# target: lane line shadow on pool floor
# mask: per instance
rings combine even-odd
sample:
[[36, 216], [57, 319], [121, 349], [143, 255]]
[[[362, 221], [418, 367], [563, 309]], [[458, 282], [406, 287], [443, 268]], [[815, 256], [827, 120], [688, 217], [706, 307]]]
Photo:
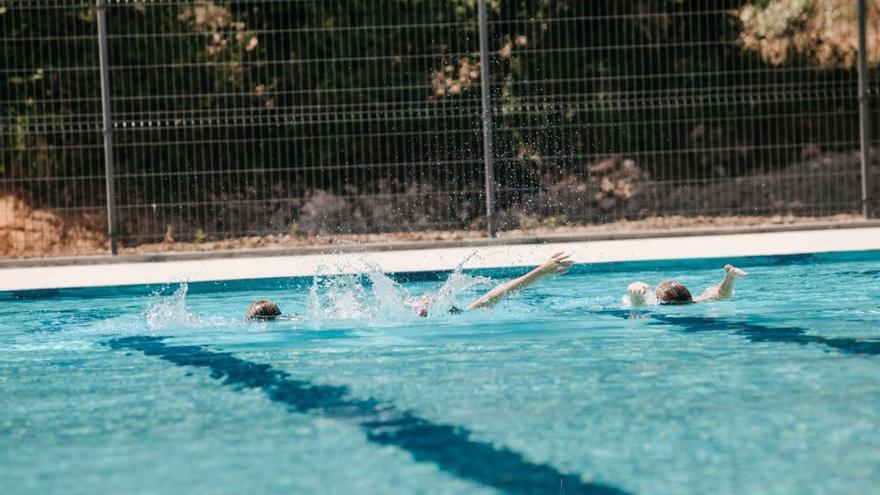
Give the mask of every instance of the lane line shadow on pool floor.
[[256, 363], [241, 359], [228, 352], [215, 351], [196, 345], [168, 345], [163, 337], [138, 336], [114, 339], [106, 343], [111, 349], [139, 351], [182, 367], [208, 368], [210, 376], [228, 386], [261, 390], [273, 401], [283, 404], [296, 413], [313, 414], [357, 425], [362, 428], [370, 442], [381, 445], [394, 446], [410, 453], [416, 461], [433, 463], [445, 472], [466, 480], [495, 488], [509, 494], [625, 495], [630, 492], [602, 483], [584, 482], [579, 476], [563, 473], [550, 465], [530, 462], [520, 453], [471, 438], [473, 434], [465, 427], [433, 423], [410, 412], [398, 410], [388, 403], [373, 399], [351, 398], [347, 387], [315, 384], [292, 376], [267, 364]]
[[674, 316], [643, 310], [606, 309], [595, 311], [596, 314], [612, 316], [627, 319], [650, 319], [657, 324], [667, 324], [679, 327], [685, 332], [710, 332], [727, 331], [745, 337], [748, 341], [758, 343], [773, 342], [803, 345], [818, 344], [847, 354], [862, 355], [880, 355], [880, 341], [874, 340], [862, 340], [846, 337], [825, 337], [809, 334], [805, 329], [797, 327], [775, 327], [752, 323], [736, 321], [700, 316]]

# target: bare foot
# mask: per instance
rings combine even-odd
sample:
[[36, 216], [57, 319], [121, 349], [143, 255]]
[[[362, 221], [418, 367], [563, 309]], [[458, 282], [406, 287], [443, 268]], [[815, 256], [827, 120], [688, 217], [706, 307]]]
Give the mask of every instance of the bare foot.
[[724, 268], [725, 271], [729, 274], [733, 276], [738, 277], [746, 276], [747, 274], [748, 273], [743, 270], [738, 268], [730, 264], [727, 264]]

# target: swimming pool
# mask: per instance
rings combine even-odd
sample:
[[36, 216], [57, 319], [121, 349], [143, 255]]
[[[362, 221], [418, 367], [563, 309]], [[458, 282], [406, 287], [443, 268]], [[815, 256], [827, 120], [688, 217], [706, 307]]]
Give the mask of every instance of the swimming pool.
[[[404, 296], [442, 291], [443, 305], [464, 305], [496, 281], [525, 270], [410, 274], [390, 280], [364, 264], [364, 275], [53, 291], [0, 294], [0, 493], [592, 493], [601, 494], [808, 493], [869, 494], [880, 485], [880, 323], [880, 251], [841, 254], [581, 265], [489, 310], [455, 315], [437, 311], [424, 320], [412, 315], [401, 301]], [[720, 278], [726, 260], [751, 271], [738, 285], [736, 301], [674, 307], [622, 308], [620, 301], [627, 284], [639, 278], [651, 283], [675, 276], [696, 291]], [[260, 296], [274, 299], [298, 319], [246, 325], [241, 318], [248, 304]]]

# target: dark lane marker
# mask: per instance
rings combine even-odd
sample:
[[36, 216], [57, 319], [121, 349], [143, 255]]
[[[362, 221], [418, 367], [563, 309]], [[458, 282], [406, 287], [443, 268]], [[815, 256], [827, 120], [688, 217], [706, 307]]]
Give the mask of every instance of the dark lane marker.
[[774, 327], [751, 323], [734, 321], [698, 316], [672, 316], [648, 311], [634, 310], [604, 309], [595, 313], [624, 318], [649, 318], [660, 324], [668, 324], [680, 327], [686, 332], [698, 332], [727, 331], [744, 337], [751, 342], [772, 342], [789, 343], [802, 345], [819, 344], [849, 354], [872, 355], [880, 355], [880, 340], [861, 340], [845, 337], [823, 337], [808, 334], [804, 329], [796, 327]]
[[106, 343], [109, 347], [119, 350], [136, 350], [180, 366], [209, 368], [211, 377], [230, 387], [260, 389], [272, 400], [284, 404], [292, 411], [319, 415], [358, 425], [365, 431], [367, 439], [375, 444], [395, 446], [410, 453], [417, 461], [433, 463], [446, 472], [467, 480], [495, 488], [511, 494], [557, 494], [624, 495], [626, 491], [599, 483], [585, 483], [577, 476], [560, 472], [550, 465], [530, 463], [519, 453], [471, 438], [471, 432], [463, 427], [433, 423], [410, 412], [397, 410], [392, 405], [373, 399], [350, 398], [348, 387], [314, 384], [294, 377], [269, 365], [242, 360], [227, 352], [214, 351], [198, 346], [165, 344], [164, 338], [143, 336], [114, 339]]

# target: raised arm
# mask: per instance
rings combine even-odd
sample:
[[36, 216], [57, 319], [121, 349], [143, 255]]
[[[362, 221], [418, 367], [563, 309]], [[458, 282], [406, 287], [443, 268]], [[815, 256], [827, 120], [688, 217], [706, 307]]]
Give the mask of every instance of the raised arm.
[[567, 271], [574, 262], [569, 259], [570, 255], [560, 252], [553, 255], [541, 265], [525, 275], [496, 287], [480, 298], [469, 305], [469, 309], [487, 308], [493, 306], [506, 297], [512, 294], [520, 291], [540, 280], [548, 276], [561, 274]]
[[733, 298], [736, 280], [748, 273], [729, 264], [724, 267], [725, 275], [720, 284], [712, 286], [706, 289], [702, 295], [696, 298], [696, 302], [729, 300]]

